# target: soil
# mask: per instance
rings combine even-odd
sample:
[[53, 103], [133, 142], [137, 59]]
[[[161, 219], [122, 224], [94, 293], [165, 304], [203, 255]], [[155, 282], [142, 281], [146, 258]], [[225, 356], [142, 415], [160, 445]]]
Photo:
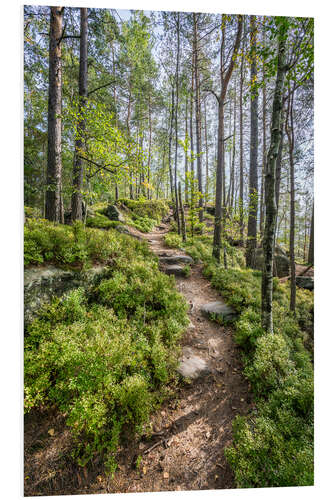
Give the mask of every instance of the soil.
[[[205, 360], [209, 367], [209, 373], [188, 383], [183, 383], [172, 397], [150, 418], [152, 433], [149, 439], [128, 440], [121, 445], [117, 459], [119, 465], [113, 479], [105, 474], [101, 458], [85, 468], [79, 467], [71, 456], [71, 437], [63, 417], [54, 409], [28, 415], [25, 424], [25, 496], [46, 495], [77, 494], [225, 489], [235, 488], [233, 474], [224, 456], [224, 449], [232, 444], [232, 422], [236, 415], [246, 415], [254, 406], [249, 386], [242, 374], [241, 354], [233, 339], [232, 328], [219, 325], [202, 316], [200, 306], [204, 303], [221, 300], [219, 293], [211, 288], [209, 281], [202, 276], [202, 265], [193, 264], [189, 278], [176, 278], [177, 287], [189, 304], [189, 318], [191, 323], [182, 340], [183, 347], [190, 347], [195, 354]], [[167, 226], [161, 225], [159, 229], [144, 235], [134, 230], [130, 231], [150, 241], [150, 248], [157, 254], [171, 255], [184, 253], [164, 247], [163, 235], [167, 232]]]

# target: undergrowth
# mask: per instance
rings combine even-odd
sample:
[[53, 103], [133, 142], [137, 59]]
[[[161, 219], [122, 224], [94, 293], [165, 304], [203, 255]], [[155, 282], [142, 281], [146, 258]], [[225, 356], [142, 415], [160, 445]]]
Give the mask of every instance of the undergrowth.
[[[185, 301], [176, 291], [173, 278], [159, 272], [156, 260], [143, 243], [117, 233], [117, 246], [112, 232], [94, 230], [94, 240], [100, 232], [105, 237], [112, 236], [112, 276], [99, 284], [89, 298], [81, 288], [73, 291], [62, 298], [56, 298], [49, 304], [44, 306], [35, 320], [28, 328], [28, 333], [25, 339], [25, 411], [55, 404], [65, 415], [76, 444], [73, 453], [79, 464], [84, 465], [98, 454], [104, 454], [106, 468], [112, 473], [116, 468], [116, 452], [123, 436], [141, 432], [151, 412], [168, 393], [168, 383], [174, 379], [179, 349], [179, 339], [188, 322]], [[57, 235], [61, 228], [61, 238], [68, 237], [68, 249], [72, 244], [71, 228], [49, 226], [42, 222]]]
[[234, 471], [237, 487], [300, 486], [313, 484], [313, 375], [312, 352], [307, 350], [308, 340], [308, 333], [313, 327], [313, 294], [306, 290], [297, 289], [297, 308], [295, 318], [289, 311], [289, 299], [290, 293], [288, 284], [280, 284], [278, 279], [274, 278], [273, 304], [274, 334], [267, 334], [261, 327], [261, 272], [248, 269], [234, 268], [225, 269], [218, 265], [197, 245], [197, 250], [206, 264], [204, 273], [225, 299], [240, 314], [235, 325], [235, 340], [243, 350], [244, 373], [250, 383], [256, 399], [256, 411], [247, 417], [236, 417], [233, 425], [234, 437], [233, 445], [226, 450], [227, 459]]

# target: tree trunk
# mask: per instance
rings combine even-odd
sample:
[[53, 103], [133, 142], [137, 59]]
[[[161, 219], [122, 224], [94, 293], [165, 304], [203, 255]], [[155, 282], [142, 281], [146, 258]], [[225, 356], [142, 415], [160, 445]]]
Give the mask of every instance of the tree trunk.
[[200, 194], [199, 201], [199, 219], [201, 223], [203, 220], [203, 196], [202, 177], [201, 154], [201, 114], [200, 91], [199, 69], [198, 60], [198, 51], [197, 22], [197, 18], [198, 14], [194, 13], [193, 14], [194, 31], [193, 35], [194, 63], [195, 91], [195, 99], [196, 121], [196, 142], [197, 164], [197, 168], [198, 190]]
[[257, 77], [257, 63], [256, 59], [257, 45], [257, 34], [256, 17], [252, 15], [250, 20], [251, 32], [251, 52], [251, 125], [250, 150], [249, 194], [249, 205], [248, 228], [246, 255], [246, 263], [247, 267], [254, 267], [255, 251], [257, 244], [257, 222], [258, 200], [258, 168], [257, 164], [258, 158], [258, 93], [255, 84]]
[[314, 265], [314, 204], [313, 202], [312, 211], [311, 223], [310, 236], [309, 246], [308, 257], [308, 264], [310, 264]]
[[289, 95], [288, 102], [288, 109], [286, 117], [286, 122], [285, 126], [288, 139], [290, 170], [290, 234], [289, 241], [290, 263], [291, 272], [290, 279], [290, 311], [295, 313], [296, 303], [296, 280], [295, 257], [295, 176], [294, 153], [294, 138], [293, 115], [294, 88]]
[[181, 215], [181, 225], [182, 241], [185, 242], [186, 242], [186, 229], [185, 214], [183, 205], [182, 201], [181, 186], [180, 180], [178, 183], [178, 194], [179, 204], [179, 208]]
[[78, 220], [82, 220], [82, 199], [83, 177], [83, 163], [80, 154], [84, 144], [83, 136], [85, 129], [85, 121], [84, 117], [87, 95], [87, 56], [88, 58], [87, 47], [88, 19], [87, 8], [80, 8], [81, 19], [80, 40], [80, 54], [79, 77], [79, 116], [80, 116], [77, 127], [78, 131], [78, 136], [75, 142], [74, 164], [73, 173], [73, 191], [71, 203], [71, 217], [72, 221]]
[[[265, 66], [263, 65], [262, 79], [263, 83], [262, 104], [263, 109], [262, 112], [262, 131], [263, 133], [262, 138], [263, 142], [262, 149], [262, 172], [261, 179], [260, 202], [260, 220], [259, 224], [260, 232], [261, 239], [263, 234], [264, 220], [264, 185], [265, 175], [266, 153], [266, 83]], [[264, 25], [265, 21], [263, 21], [263, 47], [266, 48], [266, 41]]]
[[50, 7], [50, 32], [49, 55], [49, 83], [48, 106], [48, 152], [45, 215], [48, 220], [53, 221], [60, 222], [61, 216], [61, 196], [62, 174], [62, 152], [61, 147], [62, 129], [61, 124], [62, 102], [62, 74], [61, 51], [61, 40], [63, 29], [63, 7]]
[[179, 91], [179, 65], [180, 43], [180, 34], [179, 17], [179, 13], [177, 13], [177, 19], [176, 23], [177, 29], [177, 46], [176, 69], [175, 81], [176, 87], [176, 92], [175, 115], [175, 155], [174, 174], [175, 196], [175, 216], [177, 223], [178, 234], [180, 235], [181, 233], [179, 206], [177, 190], [177, 183], [178, 185], [177, 176], [177, 172], [178, 150], [178, 113]]
[[209, 177], [208, 160], [209, 156], [208, 151], [207, 127], [207, 118], [206, 101], [204, 101], [204, 120], [205, 140], [206, 160], [206, 169], [205, 190], [205, 207], [207, 207], [208, 200], [209, 182]]
[[[188, 151], [186, 151], [185, 154], [185, 202], [187, 205], [189, 200], [188, 197]], [[185, 141], [187, 141], [188, 137], [188, 98], [186, 95], [185, 110]]]
[[265, 181], [265, 223], [263, 245], [264, 262], [262, 276], [262, 290], [261, 294], [262, 302], [262, 326], [265, 331], [273, 332], [272, 300], [273, 290], [273, 262], [276, 219], [275, 184], [276, 164], [280, 140], [280, 124], [283, 101], [283, 92], [286, 69], [285, 62], [286, 33], [282, 26], [279, 29], [277, 73], [274, 95], [271, 125], [271, 139], [267, 159]]
[[240, 155], [240, 183], [239, 190], [240, 188], [239, 199], [240, 221], [240, 238], [242, 246], [244, 245], [244, 176], [243, 153], [243, 90], [244, 68], [244, 64], [245, 42], [246, 38], [244, 34], [242, 46], [242, 52], [240, 74], [240, 99], [239, 103], [240, 121], [240, 143], [239, 147]]
[[[238, 16], [238, 26], [237, 33], [232, 55], [227, 69], [225, 71], [223, 58], [225, 39], [224, 21], [222, 28], [222, 36], [220, 56], [220, 74], [221, 86], [220, 95], [218, 101], [218, 136], [217, 155], [216, 178], [215, 209], [214, 234], [213, 243], [213, 250], [212, 254], [216, 259], [220, 263], [221, 236], [222, 232], [222, 224], [225, 201], [225, 192], [223, 188], [224, 166], [224, 102], [231, 75], [234, 67], [234, 63], [239, 47], [242, 29], [242, 16]], [[223, 201], [222, 198], [222, 190], [223, 192]]]

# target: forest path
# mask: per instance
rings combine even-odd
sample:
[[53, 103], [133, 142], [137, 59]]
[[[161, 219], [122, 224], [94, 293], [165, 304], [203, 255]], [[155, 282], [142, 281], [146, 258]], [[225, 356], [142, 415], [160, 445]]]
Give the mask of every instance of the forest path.
[[[42, 412], [33, 412], [25, 417], [25, 496], [100, 493], [203, 490], [214, 489], [229, 489], [235, 487], [233, 474], [225, 459], [224, 449], [232, 443], [232, 422], [235, 416], [247, 414], [253, 405], [248, 385], [241, 371], [240, 351], [233, 340], [233, 332], [230, 327], [218, 325], [203, 316], [200, 309], [203, 304], [221, 300], [221, 296], [202, 275], [202, 264], [193, 264], [189, 277], [176, 277], [176, 286], [189, 304], [189, 318], [191, 323], [182, 339], [183, 357], [191, 356], [202, 360], [206, 367], [201, 377], [184, 384], [151, 416], [152, 436], [148, 439], [129, 439], [121, 446], [117, 458], [118, 468], [112, 480], [105, 472], [102, 457], [97, 456], [93, 464], [81, 468], [71, 456], [73, 441], [69, 428], [65, 424], [66, 418], [53, 407]], [[186, 252], [167, 248], [162, 237], [168, 232], [169, 226], [166, 223], [147, 235], [129, 227], [131, 234], [147, 240], [153, 252], [157, 254], [178, 255]], [[134, 467], [139, 456], [143, 457], [139, 467]]]
[[[150, 440], [123, 447], [119, 457], [119, 468], [113, 480], [106, 485], [106, 492], [134, 492], [224, 489], [235, 487], [232, 472], [224, 457], [224, 449], [232, 443], [232, 422], [235, 416], [247, 414], [252, 406], [252, 402], [248, 385], [241, 371], [240, 351], [233, 339], [233, 332], [231, 328], [219, 325], [204, 317], [199, 309], [203, 304], [222, 300], [219, 294], [202, 275], [202, 265], [192, 264], [190, 277], [176, 277], [177, 288], [189, 304], [189, 313], [190, 325], [182, 339], [183, 359], [189, 353], [205, 361], [208, 368], [203, 376], [183, 385], [174, 398], [164, 404], [151, 418], [153, 434]], [[168, 232], [168, 225], [162, 225], [150, 233], [142, 235], [148, 242], [152, 251], [158, 255], [186, 255], [185, 252], [167, 248], [162, 237]], [[137, 470], [133, 465], [138, 455], [142, 456], [140, 466]]]

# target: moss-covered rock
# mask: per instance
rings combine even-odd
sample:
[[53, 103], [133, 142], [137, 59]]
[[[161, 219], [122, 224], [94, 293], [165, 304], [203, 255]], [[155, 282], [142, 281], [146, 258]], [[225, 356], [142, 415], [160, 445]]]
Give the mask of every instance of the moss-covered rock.
[[111, 272], [110, 267], [99, 265], [85, 271], [75, 271], [59, 269], [54, 266], [28, 268], [24, 273], [24, 317], [25, 325], [29, 324], [34, 318], [39, 311], [42, 305], [50, 301], [53, 296], [61, 296], [65, 293], [73, 289], [80, 287], [84, 288], [88, 292], [102, 280], [110, 276]]

